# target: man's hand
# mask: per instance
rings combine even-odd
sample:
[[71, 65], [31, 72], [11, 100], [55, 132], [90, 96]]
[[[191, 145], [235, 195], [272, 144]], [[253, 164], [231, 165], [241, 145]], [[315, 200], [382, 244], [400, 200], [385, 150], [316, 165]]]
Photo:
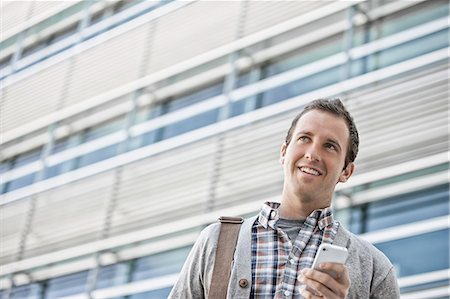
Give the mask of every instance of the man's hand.
[[324, 263], [319, 266], [320, 270], [308, 269], [303, 269], [299, 278], [300, 282], [306, 285], [306, 287], [302, 289], [301, 294], [305, 299], [318, 298], [336, 299], [335, 298], [345, 299], [348, 294], [350, 286], [350, 280], [348, 271], [346, 266], [342, 264], [330, 263]]

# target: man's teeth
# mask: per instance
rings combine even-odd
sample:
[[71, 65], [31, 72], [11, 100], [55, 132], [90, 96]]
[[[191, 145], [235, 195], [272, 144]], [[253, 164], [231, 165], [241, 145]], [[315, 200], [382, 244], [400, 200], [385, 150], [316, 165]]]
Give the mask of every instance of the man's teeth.
[[312, 175], [318, 176], [321, 174], [316, 170], [311, 168], [305, 167], [301, 167], [300, 169], [301, 171]]

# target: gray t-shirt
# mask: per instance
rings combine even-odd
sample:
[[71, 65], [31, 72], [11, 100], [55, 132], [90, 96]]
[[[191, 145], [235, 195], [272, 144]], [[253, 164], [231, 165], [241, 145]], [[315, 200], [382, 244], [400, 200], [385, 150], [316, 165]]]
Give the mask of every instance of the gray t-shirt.
[[288, 236], [292, 243], [295, 241], [299, 233], [299, 232], [305, 221], [305, 219], [301, 220], [291, 220], [287, 219], [279, 218], [276, 224], [276, 227], [284, 231]]

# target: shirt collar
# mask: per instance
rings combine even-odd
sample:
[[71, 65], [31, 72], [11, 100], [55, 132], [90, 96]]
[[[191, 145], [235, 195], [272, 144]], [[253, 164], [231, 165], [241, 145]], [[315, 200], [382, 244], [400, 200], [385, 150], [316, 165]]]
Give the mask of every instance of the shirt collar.
[[[273, 202], [265, 202], [258, 216], [258, 221], [266, 230], [268, 226], [269, 227], [275, 230], [275, 225], [279, 218], [279, 214], [278, 209], [281, 203]], [[306, 219], [305, 222], [317, 224], [320, 230], [324, 230], [328, 226], [334, 223], [334, 220], [331, 207], [326, 207], [328, 208], [314, 210]]]

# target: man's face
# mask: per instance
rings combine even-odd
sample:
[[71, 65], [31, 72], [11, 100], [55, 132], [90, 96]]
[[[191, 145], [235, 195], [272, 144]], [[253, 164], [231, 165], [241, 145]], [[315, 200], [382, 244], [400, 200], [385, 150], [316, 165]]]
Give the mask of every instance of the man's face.
[[319, 208], [327, 206], [331, 203], [332, 194], [337, 183], [347, 181], [353, 172], [354, 164], [350, 162], [344, 170], [345, 159], [349, 142], [349, 131], [344, 119], [336, 116], [330, 113], [319, 110], [311, 110], [302, 116], [298, 121], [291, 139], [289, 145], [283, 144], [281, 151], [281, 162], [283, 166], [284, 174], [284, 191], [290, 195], [299, 198], [305, 202], [317, 202]]

